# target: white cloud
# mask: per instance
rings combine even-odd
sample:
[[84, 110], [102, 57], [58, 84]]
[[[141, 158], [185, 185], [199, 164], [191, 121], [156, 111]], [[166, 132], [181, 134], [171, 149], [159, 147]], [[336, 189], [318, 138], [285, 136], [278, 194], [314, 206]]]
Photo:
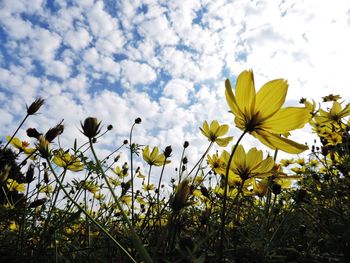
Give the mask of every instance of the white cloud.
[[126, 84], [133, 85], [131, 86], [138, 84], [147, 84], [151, 83], [156, 80], [157, 77], [155, 72], [150, 66], [146, 64], [128, 60], [125, 60], [121, 62], [121, 68], [123, 77], [126, 82]]
[[180, 79], [171, 79], [166, 85], [163, 92], [164, 95], [169, 97], [175, 99], [178, 104], [184, 104], [188, 103], [188, 96], [190, 92], [193, 92], [193, 83]]
[[76, 51], [86, 48], [89, 44], [91, 40], [91, 38], [88, 31], [87, 30], [83, 28], [80, 28], [76, 30], [72, 30], [68, 31], [64, 37], [64, 41], [69, 45]]

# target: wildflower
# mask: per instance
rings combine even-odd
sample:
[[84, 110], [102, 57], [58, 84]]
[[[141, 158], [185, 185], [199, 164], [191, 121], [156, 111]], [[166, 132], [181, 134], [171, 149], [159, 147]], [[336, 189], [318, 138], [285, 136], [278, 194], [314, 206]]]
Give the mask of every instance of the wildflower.
[[319, 122], [324, 123], [329, 123], [337, 127], [341, 124], [341, 119], [345, 117], [350, 115], [350, 104], [346, 105], [342, 110], [342, 108], [340, 103], [334, 100], [333, 105], [329, 112], [322, 110], [324, 109], [319, 109], [319, 113], [318, 117]]
[[27, 106], [26, 105], [27, 109], [27, 114], [30, 115], [34, 115], [40, 108], [44, 103], [45, 100], [41, 98], [39, 98], [35, 100], [29, 107]]
[[295, 162], [294, 159], [282, 159], [281, 158], [280, 163], [282, 166], [287, 167]]
[[159, 154], [159, 150], [158, 147], [154, 147], [151, 153], [150, 150], [149, 146], [147, 146], [143, 149], [142, 154], [143, 158], [149, 165], [160, 166], [170, 163], [172, 161], [166, 159], [164, 154]]
[[235, 116], [235, 123], [238, 128], [249, 133], [258, 139], [264, 144], [272, 149], [280, 149], [289, 153], [300, 153], [309, 148], [307, 146], [300, 144], [286, 138], [281, 137], [280, 134], [284, 134], [295, 129], [301, 128], [309, 121], [310, 117], [309, 108], [303, 108], [293, 107], [281, 108], [285, 100], [288, 88], [287, 82], [282, 79], [278, 79], [267, 82], [257, 93], [255, 91], [254, 80], [252, 71], [244, 71], [238, 76], [234, 96], [230, 82], [226, 79], [226, 98], [229, 106], [232, 112]]
[[143, 190], [148, 191], [146, 192], [154, 190], [155, 188], [154, 184], [143, 184], [142, 186]]
[[210, 166], [213, 171], [217, 174], [220, 174], [225, 173], [226, 167], [226, 163], [224, 159], [223, 158], [223, 154], [220, 155], [216, 154], [211, 155], [213, 156], [207, 155], [207, 162]]
[[19, 226], [16, 221], [10, 221], [9, 228], [10, 231], [14, 231], [15, 232], [19, 231]]
[[54, 155], [53, 161], [56, 165], [60, 167], [67, 168], [68, 170], [75, 171], [75, 172], [80, 171], [84, 169], [84, 166], [76, 156], [72, 155], [67, 152], [64, 152], [63, 149], [59, 149]]
[[[251, 178], [264, 178], [271, 175], [274, 164], [273, 158], [270, 156], [263, 160], [263, 155], [262, 151], [255, 149], [257, 148], [252, 148], [246, 153], [242, 145], [238, 145], [238, 146], [234, 155], [230, 166], [230, 170], [233, 174], [237, 175], [244, 181]], [[228, 152], [225, 152], [224, 158], [227, 164], [229, 157]]]
[[89, 117], [85, 119], [84, 124], [81, 123], [81, 126], [83, 130], [83, 134], [86, 136], [90, 139], [91, 139], [97, 136], [100, 132], [100, 126], [101, 122], [98, 122], [97, 118], [91, 117]]
[[29, 143], [25, 141], [21, 141], [19, 138], [15, 137], [11, 140], [11, 136], [6, 136], [7, 141], [9, 141], [11, 145], [18, 149], [22, 152], [29, 156], [30, 155], [32, 160], [36, 159], [32, 156], [33, 154], [36, 150], [35, 148], [28, 148], [29, 144]]
[[21, 193], [24, 192], [26, 188], [25, 187], [24, 183], [19, 183], [15, 180], [11, 179], [7, 179], [7, 187], [9, 190], [10, 191], [16, 191]]
[[207, 122], [208, 121], [204, 121], [203, 125], [200, 129], [203, 135], [208, 138], [208, 141], [215, 142], [220, 146], [225, 147], [226, 147], [233, 138], [233, 137], [218, 138], [226, 134], [228, 131], [229, 127], [227, 124], [221, 125], [219, 125], [218, 121], [215, 120], [211, 122], [210, 127], [209, 126]]

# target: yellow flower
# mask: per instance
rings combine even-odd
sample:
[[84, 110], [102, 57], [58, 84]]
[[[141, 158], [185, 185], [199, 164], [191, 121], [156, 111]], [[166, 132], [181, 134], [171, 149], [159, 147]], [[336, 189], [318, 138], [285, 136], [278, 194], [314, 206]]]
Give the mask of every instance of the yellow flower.
[[55, 154], [53, 160], [53, 161], [57, 166], [66, 168], [72, 171], [76, 171], [74, 172], [80, 171], [84, 169], [84, 166], [76, 156], [72, 155], [67, 152], [64, 152], [63, 149], [59, 149]]
[[21, 141], [19, 138], [15, 137], [11, 139], [11, 136], [6, 136], [7, 141], [11, 141], [10, 144], [14, 146], [16, 148], [23, 152], [27, 155], [31, 155], [30, 159], [35, 160], [35, 158], [32, 154], [37, 150], [34, 148], [28, 148], [29, 144], [29, 143], [25, 141]]
[[159, 154], [159, 150], [158, 147], [154, 147], [151, 153], [150, 152], [149, 146], [147, 146], [142, 150], [143, 158], [149, 165], [161, 166], [165, 164], [167, 164], [171, 162], [170, 160], [166, 160], [164, 154]]
[[322, 110], [324, 109], [319, 109], [319, 121], [322, 123], [330, 123], [336, 126], [339, 126], [341, 123], [341, 119], [345, 117], [350, 115], [350, 104], [346, 105], [344, 109], [342, 109], [341, 105], [339, 102], [335, 101], [334, 100], [333, 105], [329, 112]]
[[[274, 161], [272, 157], [268, 157], [263, 160], [263, 154], [261, 150], [257, 150], [256, 148], [252, 148], [246, 153], [242, 145], [238, 145], [238, 146], [234, 155], [230, 166], [230, 170], [233, 174], [237, 175], [244, 181], [245, 181], [251, 178], [264, 178], [268, 176], [272, 175], [272, 169], [274, 165]], [[226, 151], [224, 157], [227, 164], [230, 155]]]
[[279, 149], [289, 153], [300, 153], [309, 148], [306, 145], [300, 144], [286, 138], [281, 137], [280, 134], [284, 134], [295, 129], [301, 128], [310, 120], [310, 113], [308, 108], [289, 107], [285, 108], [281, 108], [285, 101], [288, 88], [287, 82], [282, 79], [278, 79], [270, 81], [263, 85], [261, 89], [256, 93], [255, 89], [253, 71], [244, 71], [238, 76], [234, 96], [229, 79], [225, 81], [226, 89], [226, 99], [231, 110], [235, 117], [235, 123], [237, 127], [249, 133], [258, 139], [264, 144], [272, 149]]
[[12, 231], [17, 232], [19, 229], [19, 227], [16, 221], [10, 221], [9, 227], [10, 231]]
[[208, 138], [208, 141], [215, 142], [220, 146], [225, 147], [226, 147], [233, 138], [233, 137], [218, 138], [226, 134], [228, 132], [229, 126], [226, 124], [221, 125], [215, 120], [211, 122], [210, 127], [209, 126], [207, 122], [208, 121], [204, 121], [203, 125], [200, 129], [203, 135]]
[[15, 180], [11, 179], [7, 179], [7, 187], [9, 190], [10, 191], [24, 192], [26, 188], [25, 187], [24, 183], [19, 183]]
[[223, 158], [223, 154], [220, 155], [220, 158], [218, 154], [213, 154], [212, 156], [208, 155], [207, 156], [207, 162], [213, 171], [217, 174], [221, 174], [225, 173], [226, 168], [226, 164], [224, 159]]

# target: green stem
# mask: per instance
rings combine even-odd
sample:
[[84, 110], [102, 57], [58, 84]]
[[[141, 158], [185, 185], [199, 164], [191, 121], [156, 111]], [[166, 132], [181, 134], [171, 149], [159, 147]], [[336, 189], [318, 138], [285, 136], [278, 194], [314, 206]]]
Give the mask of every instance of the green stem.
[[29, 114], [27, 114], [18, 127], [10, 139], [4, 147], [3, 150], [5, 150], [15, 136], [21, 127], [29, 116]]
[[167, 159], [167, 157], [165, 157], [164, 164], [163, 162], [162, 170], [161, 172], [159, 181], [157, 191], [157, 197], [158, 211], [158, 215], [160, 227], [161, 227], [161, 223], [160, 208], [160, 204], [159, 200], [160, 194], [160, 189], [162, 178], [164, 171]]
[[112, 187], [111, 186], [98, 158], [95, 152], [92, 141], [93, 140], [89, 139], [90, 147], [96, 162], [98, 170], [99, 170], [107, 185], [107, 186], [111, 193], [117, 206], [121, 213], [122, 217], [124, 221], [127, 225], [131, 233], [132, 240], [134, 241], [134, 244], [142, 259], [147, 263], [153, 262], [147, 251], [144, 247], [141, 240], [140, 239], [133, 227], [132, 223], [131, 223], [122, 207], [122, 206], [114, 192]]
[[73, 203], [74, 203], [76, 207], [84, 213], [86, 217], [88, 217], [101, 231], [106, 235], [129, 257], [131, 261], [137, 263], [136, 261], [129, 253], [114, 237], [110, 235], [108, 231], [102, 226], [88, 213], [72, 198], [66, 190], [56, 174], [52, 166], [49, 158], [46, 158], [48, 165], [55, 178], [61, 189], [69, 200]]
[[134, 183], [133, 166], [133, 150], [132, 139], [132, 135], [133, 129], [136, 123], [136, 121], [132, 126], [130, 132], [129, 140], [130, 150], [130, 165], [131, 183], [131, 198], [132, 196], [131, 208], [132, 226], [134, 226]]
[[224, 181], [224, 189], [223, 206], [221, 216], [221, 237], [220, 241], [219, 254], [220, 262], [224, 261], [223, 260], [223, 251], [225, 232], [226, 211], [227, 199], [227, 198], [228, 178], [230, 169], [230, 166], [235, 152], [240, 142], [244, 136], [247, 132], [247, 130], [245, 130], [239, 138], [232, 151], [227, 164], [226, 169]]

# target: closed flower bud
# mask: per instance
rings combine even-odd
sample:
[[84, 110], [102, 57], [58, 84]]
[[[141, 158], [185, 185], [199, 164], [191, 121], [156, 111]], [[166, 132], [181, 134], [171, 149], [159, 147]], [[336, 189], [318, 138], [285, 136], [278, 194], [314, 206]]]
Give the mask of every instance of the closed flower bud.
[[6, 164], [0, 174], [0, 184], [5, 183], [9, 175], [10, 169], [11, 171], [11, 166], [10, 166]]
[[34, 166], [32, 163], [31, 166], [30, 164], [26, 173], [25, 180], [26, 183], [30, 184], [34, 179]]
[[187, 200], [191, 190], [189, 184], [190, 183], [186, 180], [185, 180], [181, 182], [180, 182], [178, 186], [174, 197], [172, 203], [172, 207], [175, 212], [179, 211], [184, 207], [186, 206]]
[[124, 144], [128, 144], [128, 140], [124, 140], [123, 143]]
[[40, 133], [34, 128], [28, 128], [26, 132], [28, 137], [39, 139], [40, 135], [42, 135], [42, 133]]
[[166, 147], [164, 151], [164, 155], [166, 158], [170, 157], [170, 156], [172, 152], [172, 148], [170, 145]]
[[143, 120], [139, 117], [135, 119], [135, 123], [138, 124], [140, 124], [142, 121]]
[[27, 113], [28, 115], [32, 115], [36, 113], [40, 108], [43, 104], [44, 103], [44, 99], [40, 98], [36, 99], [29, 107], [27, 105]]
[[183, 147], [186, 148], [189, 146], [189, 142], [187, 141], [185, 141]]
[[97, 118], [91, 117], [89, 117], [85, 119], [84, 124], [81, 123], [82, 128], [83, 130], [83, 134], [89, 138], [90, 139], [91, 139], [98, 135], [100, 131], [100, 126], [101, 122], [98, 122]]
[[113, 126], [111, 124], [107, 126], [107, 130], [112, 130], [113, 128]]
[[49, 141], [44, 137], [46, 136], [40, 136], [40, 137], [36, 146], [39, 152], [43, 158], [49, 158], [50, 156], [50, 145]]
[[280, 194], [281, 192], [281, 188], [282, 188], [280, 184], [274, 183], [272, 185], [272, 192], [276, 195]]
[[47, 198], [43, 198], [36, 200], [29, 204], [29, 208], [35, 208], [44, 204], [47, 200]]
[[59, 135], [63, 133], [64, 127], [61, 121], [61, 123], [52, 128], [51, 128], [46, 132], [45, 137], [49, 142], [51, 142]]

